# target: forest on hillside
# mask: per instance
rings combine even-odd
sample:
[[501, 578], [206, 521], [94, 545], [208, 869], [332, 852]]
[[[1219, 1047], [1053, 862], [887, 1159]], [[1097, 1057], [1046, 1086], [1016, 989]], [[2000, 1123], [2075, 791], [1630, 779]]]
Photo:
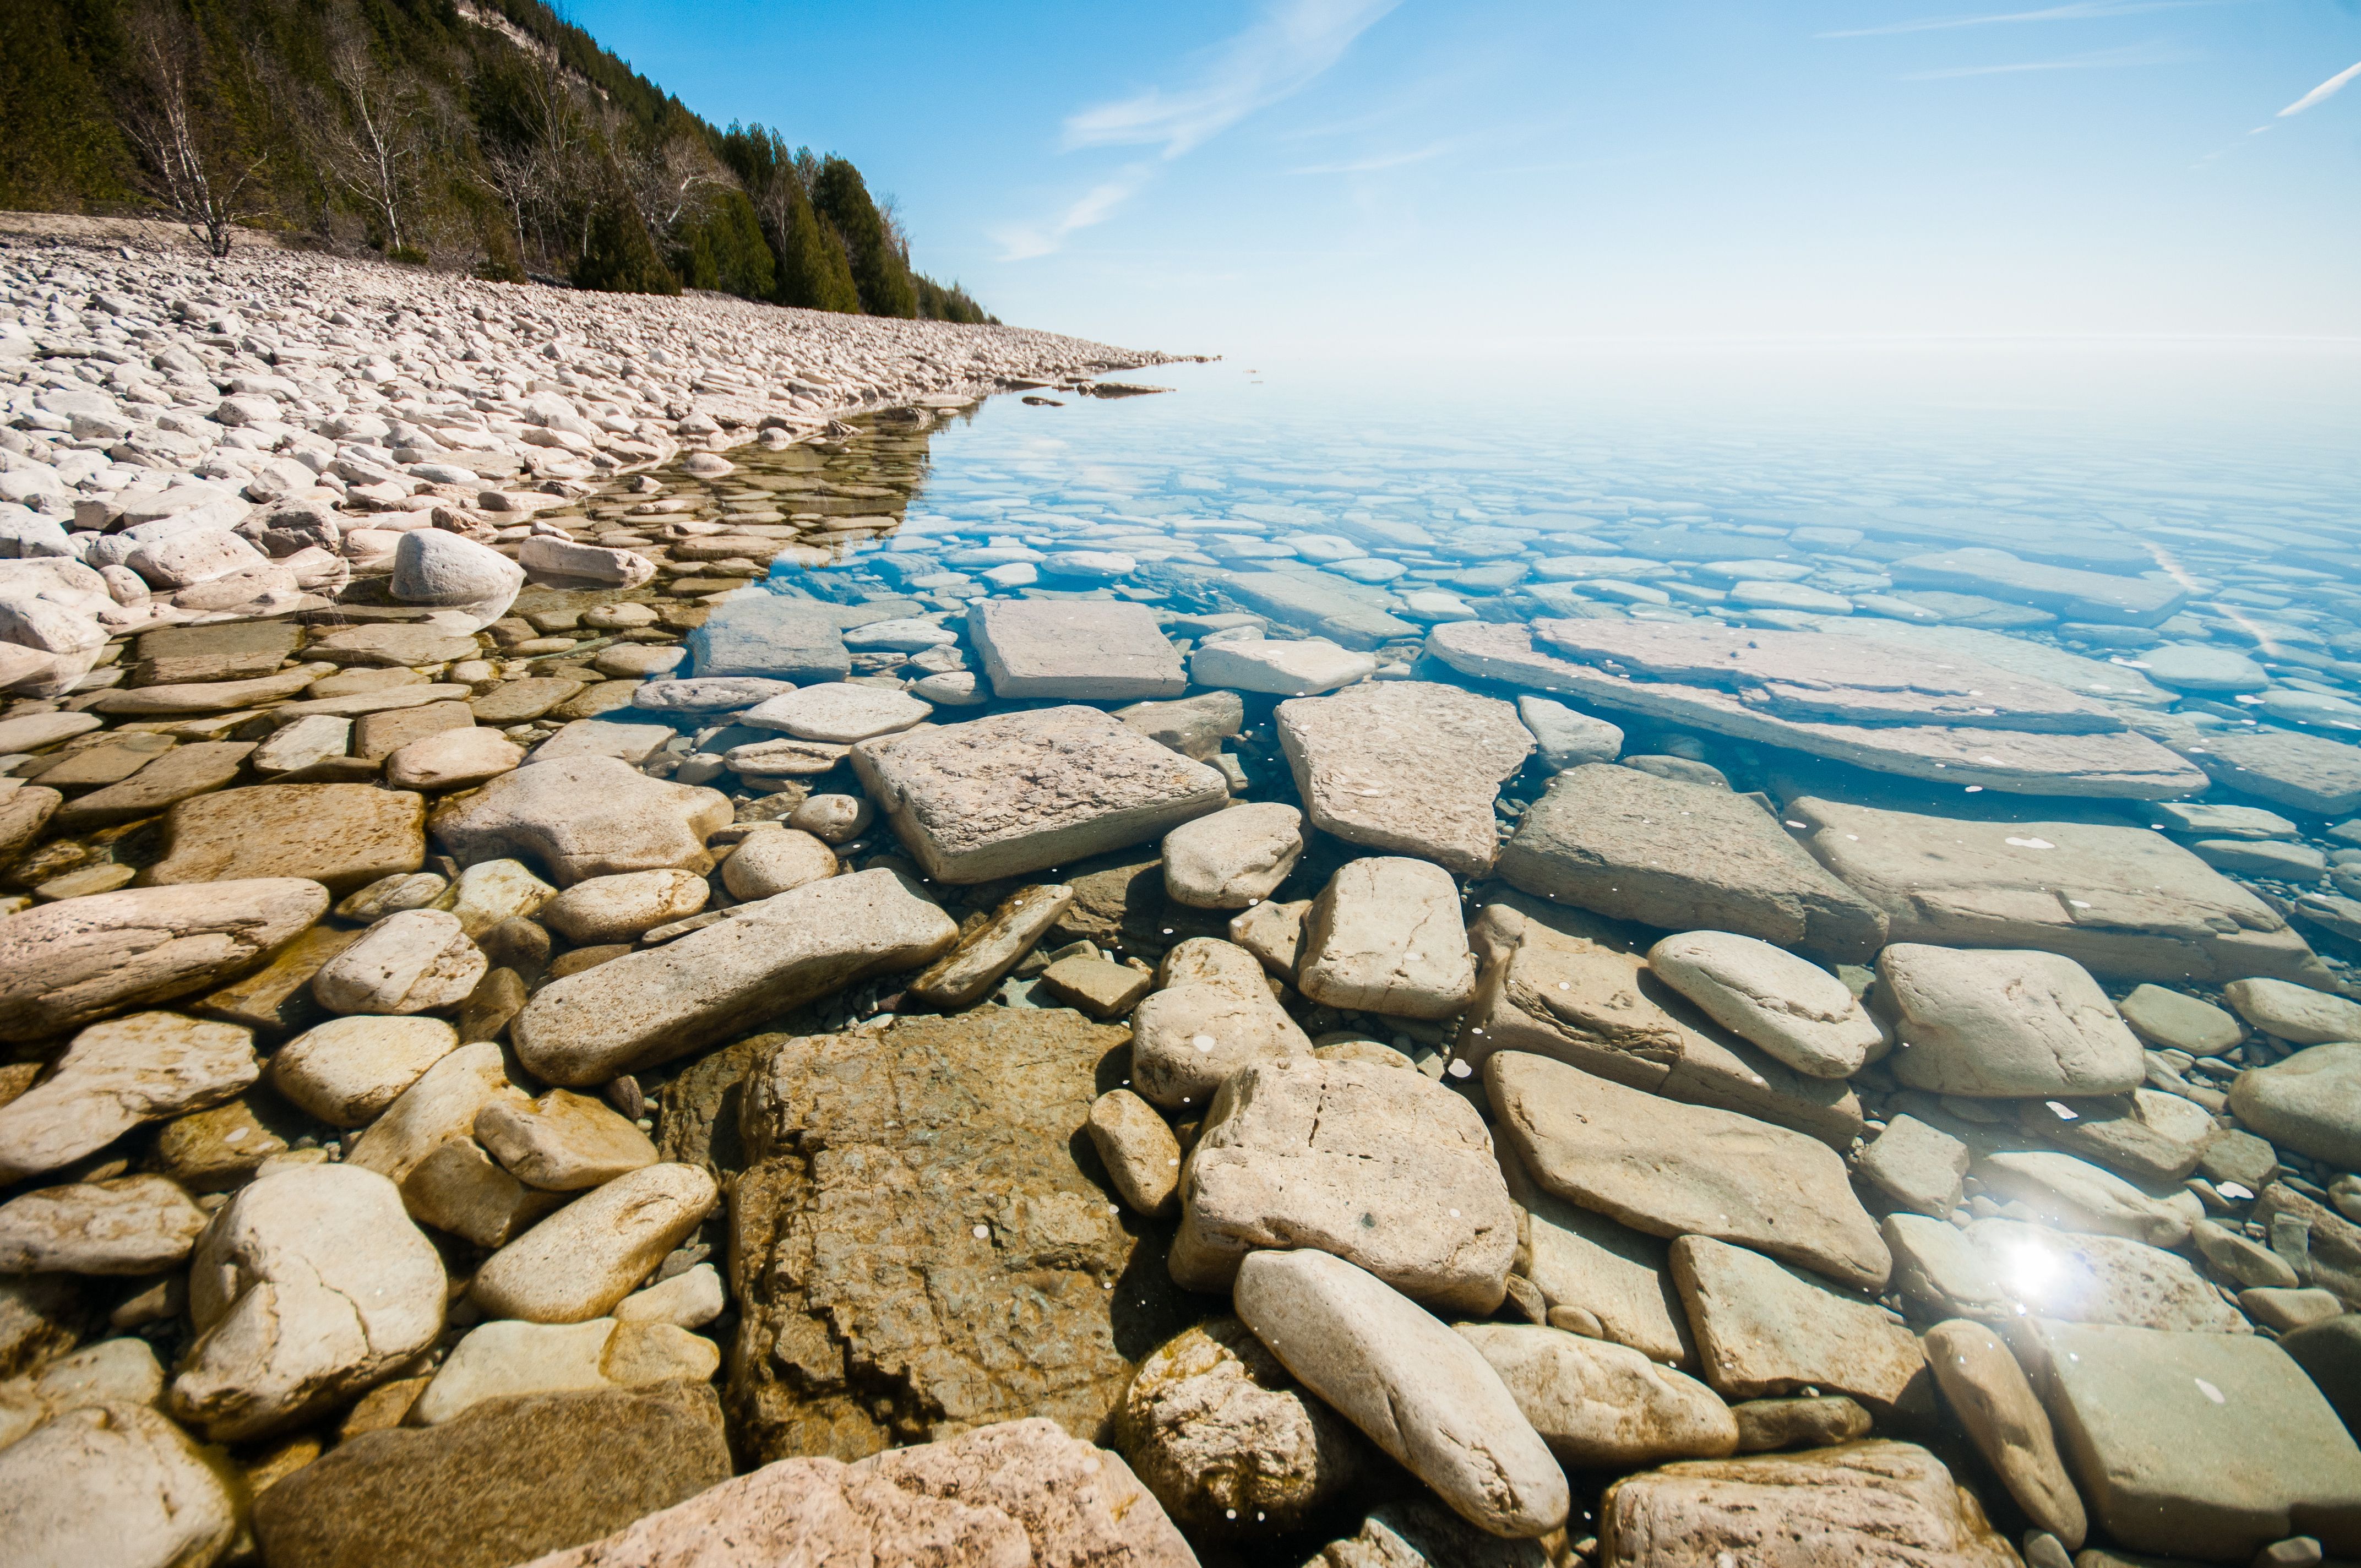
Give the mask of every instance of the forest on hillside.
[[675, 293], [685, 286], [827, 311], [971, 322], [992, 320], [963, 290], [919, 275], [891, 199], [876, 197], [851, 161], [795, 146], [766, 126], [711, 126], [538, 0], [6, 0], [0, 4], [0, 208], [177, 218], [223, 254], [237, 227], [512, 281], [532, 277], [606, 291]]

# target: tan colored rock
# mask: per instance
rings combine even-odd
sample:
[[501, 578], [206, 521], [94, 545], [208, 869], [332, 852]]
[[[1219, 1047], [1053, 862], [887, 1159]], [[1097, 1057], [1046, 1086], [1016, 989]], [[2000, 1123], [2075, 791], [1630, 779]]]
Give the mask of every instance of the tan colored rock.
[[226, 1555], [241, 1531], [240, 1501], [222, 1465], [163, 1415], [136, 1404], [102, 1402], [61, 1413], [0, 1451], [0, 1527], [11, 1561], [29, 1565], [106, 1564], [113, 1568], [208, 1568]]
[[493, 729], [474, 725], [446, 729], [406, 742], [385, 758], [386, 780], [397, 789], [438, 793], [476, 786], [514, 770], [524, 762], [524, 751]]
[[711, 1263], [700, 1263], [627, 1296], [614, 1310], [614, 1317], [620, 1322], [663, 1322], [686, 1329], [699, 1328], [721, 1314], [728, 1303], [719, 1273]]
[[853, 766], [867, 794], [929, 877], [950, 883], [972, 883], [1070, 863], [1094, 854], [1159, 838], [1180, 824], [1222, 807], [1229, 799], [1228, 783], [1218, 771], [1181, 757], [1094, 708], [1068, 707], [1012, 713], [861, 742], [852, 751]]
[[1228, 934], [1230, 941], [1251, 953], [1273, 974], [1291, 981], [1299, 960], [1303, 927], [1311, 907], [1309, 899], [1280, 904], [1266, 902], [1246, 911], [1229, 921]]
[[103, 1147], [140, 1123], [219, 1104], [249, 1087], [261, 1073], [249, 1029], [168, 1013], [140, 1013], [92, 1025], [80, 1032], [46, 1078], [0, 1109], [0, 1182], [11, 1182], [64, 1165]]
[[2361, 1040], [2361, 1002], [2284, 980], [2247, 979], [2232, 981], [2224, 988], [2224, 997], [2246, 1023], [2268, 1034], [2300, 1046]]
[[729, 799], [716, 791], [658, 781], [611, 757], [582, 757], [525, 765], [493, 781], [478, 792], [441, 803], [434, 813], [433, 834], [465, 862], [512, 855], [533, 861], [564, 886], [593, 877], [645, 870], [677, 869], [703, 874], [713, 863], [705, 840], [732, 819]]
[[522, 862], [511, 859], [478, 861], [466, 867], [445, 893], [434, 901], [434, 905], [457, 918], [460, 929], [470, 940], [505, 920], [533, 916], [556, 895], [557, 890], [533, 874]]
[[1881, 1032], [1843, 982], [1829, 971], [1757, 938], [1716, 931], [1697, 931], [1664, 938], [1648, 951], [1649, 969], [1719, 1024], [1809, 1077], [1835, 1079], [1850, 1076], [1883, 1047]]
[[1314, 901], [1306, 920], [1297, 974], [1299, 987], [1312, 999], [1342, 1009], [1435, 1020], [1462, 1012], [1475, 994], [1476, 975], [1460, 908], [1458, 889], [1448, 872], [1427, 861], [1399, 857], [1368, 857], [1345, 863]]
[[489, 969], [489, 961], [464, 933], [457, 916], [441, 910], [412, 910], [387, 916], [371, 927], [357, 941], [324, 965], [313, 981], [313, 994], [323, 1004], [340, 1014], [406, 1014], [451, 1008], [466, 999]]
[[187, 1256], [206, 1218], [177, 1183], [161, 1176], [142, 1175], [70, 1184], [22, 1193], [0, 1206], [0, 1272], [16, 1274], [57, 1272], [104, 1276], [153, 1274], [176, 1266]]
[[1257, 1061], [1310, 1056], [1310, 1039], [1273, 997], [1260, 963], [1243, 949], [1214, 938], [1191, 938], [1170, 948], [1158, 970], [1159, 989], [1139, 1004], [1133, 1019], [1133, 1084], [1141, 1096], [1169, 1110], [1207, 1106], [1222, 1082], [1239, 1069]]
[[129, 889], [62, 900], [0, 919], [0, 1040], [25, 1041], [81, 1025], [128, 1006], [151, 1004], [217, 984], [259, 965], [320, 918], [329, 905], [326, 893], [315, 883], [286, 877], [212, 883], [203, 887]]
[[387, 1378], [434, 1340], [443, 1324], [445, 1285], [440, 1256], [404, 1214], [395, 1187], [376, 1173], [348, 1165], [315, 1165], [269, 1171], [236, 1194], [206, 1228], [190, 1268], [190, 1312], [198, 1335], [171, 1387], [172, 1411], [216, 1441], [242, 1441], [285, 1429]]
[[2036, 1526], [2056, 1536], [2070, 1550], [2081, 1547], [2088, 1529], [2084, 1509], [2060, 1459], [2048, 1418], [2020, 1365], [1999, 1336], [1982, 1323], [1957, 1319], [1936, 1325], [1924, 1338], [1926, 1356], [1942, 1392], [1982, 1453]]
[[1982, 1262], [2002, 1305], [1996, 1311], [1957, 1310], [1956, 1315], [1986, 1318], [1998, 1323], [2026, 1316], [2169, 1331], [2245, 1334], [2250, 1327], [2211, 1283], [2180, 1255], [2116, 1236], [2076, 1234], [1996, 1217], [1974, 1222], [1966, 1232], [1967, 1243]]
[[298, 1106], [335, 1126], [359, 1127], [373, 1121], [434, 1064], [457, 1047], [458, 1035], [447, 1023], [431, 1018], [358, 1015], [334, 1019], [290, 1041], [271, 1058], [272, 1085]]
[[1533, 1182], [1516, 1155], [1503, 1144], [1496, 1152], [1510, 1197], [1522, 1212], [1515, 1272], [1539, 1289], [1549, 1310], [1567, 1310], [1598, 1327], [1597, 1338], [1636, 1350], [1654, 1361], [1687, 1369], [1696, 1361], [1686, 1317], [1669, 1273], [1666, 1243], [1567, 1201]]
[[1667, 1101], [1524, 1052], [1501, 1052], [1486, 1061], [1486, 1081], [1500, 1135], [1540, 1185], [1571, 1201], [1653, 1234], [1700, 1234], [1752, 1247], [1868, 1289], [1883, 1287], [1892, 1258], [1851, 1190], [1842, 1160], [1817, 1140], [1733, 1113]]
[[1365, 1450], [1352, 1429], [1318, 1399], [1305, 1396], [1269, 1351], [1235, 1318], [1218, 1318], [1195, 1326], [1149, 1354], [1130, 1384], [1115, 1424], [1114, 1444], [1173, 1519], [1211, 1539], [1251, 1540], [1287, 1532], [1348, 1486], [1363, 1468]]
[[712, 891], [707, 878], [686, 871], [662, 870], [595, 877], [577, 883], [553, 897], [534, 913], [537, 919], [572, 945], [588, 945], [631, 941], [645, 931], [696, 914], [705, 907]]
[[1416, 1475], [1463, 1517], [1496, 1535], [1520, 1539], [1543, 1535], [1565, 1522], [1570, 1503], [1565, 1476], [1500, 1379], [1474, 1346], [1375, 1277], [1324, 1251], [1252, 1253], [1240, 1267], [1235, 1299], [1239, 1318], [1295, 1376]]
[[748, 835], [722, 865], [722, 880], [732, 895], [748, 901], [763, 899], [836, 875], [840, 868], [834, 850], [816, 837], [790, 827]]
[[1677, 1458], [1719, 1458], [1735, 1450], [1738, 1426], [1728, 1407], [1709, 1387], [1681, 1373], [1659, 1366], [1635, 1350], [1551, 1328], [1520, 1324], [1461, 1323], [1455, 1330], [1483, 1354], [1543, 1440], [1566, 1467], [1625, 1469]]
[[1179, 655], [1145, 606], [1120, 601], [1036, 600], [989, 598], [978, 601], [971, 611], [969, 633], [998, 698], [1050, 697], [1097, 701], [1180, 697], [1189, 682]]
[[1960, 1201], [1971, 1155], [1964, 1142], [1907, 1114], [1896, 1114], [1861, 1152], [1854, 1166], [1858, 1174], [1894, 1202], [1918, 1214], [1946, 1220]]
[[1900, 1042], [1890, 1069], [1903, 1083], [1932, 1092], [1969, 1097], [2015, 1098], [2126, 1093], [2141, 1082], [2145, 1072], [2142, 1047], [2095, 981], [2080, 964], [2054, 953], [2011, 949], [1962, 949], [1896, 942], [1881, 951], [1877, 964], [1881, 998], [1890, 998]]
[[713, 1178], [697, 1167], [658, 1163], [622, 1176], [563, 1209], [496, 1253], [475, 1275], [470, 1297], [490, 1315], [544, 1322], [578, 1322], [604, 1315], [629, 1294], [658, 1262], [697, 1227], [719, 1199]]
[[422, 1223], [455, 1234], [488, 1250], [502, 1247], [566, 1201], [565, 1195], [529, 1187], [492, 1159], [478, 1143], [466, 1136], [452, 1136], [437, 1144], [404, 1175], [399, 1186], [405, 1210]]
[[1164, 873], [1168, 893], [1176, 902], [1196, 907], [1237, 909], [1248, 907], [1268, 896], [1293, 869], [1303, 850], [1302, 814], [1283, 802], [1240, 805], [1196, 819], [1172, 830], [1163, 840]]
[[2230, 1108], [2249, 1127], [2276, 1144], [2346, 1170], [2361, 1166], [2361, 1042], [2313, 1046], [2273, 1065], [2243, 1071], [2231, 1086]]
[[1101, 1019], [1115, 1019], [1131, 1012], [1155, 985], [1153, 972], [1088, 953], [1073, 953], [1049, 965], [1038, 978], [1038, 985], [1054, 998]]
[[1126, 1090], [1115, 1089], [1099, 1096], [1093, 1103], [1087, 1125], [1093, 1146], [1124, 1202], [1136, 1212], [1150, 1217], [1169, 1213], [1175, 1208], [1180, 1175], [1180, 1146], [1164, 1119], [1145, 1100]]
[[1683, 1102], [1711, 1106], [1810, 1134], [1836, 1149], [1847, 1148], [1862, 1127], [1859, 1099], [1846, 1081], [1808, 1077], [1719, 1026], [1654, 975], [1643, 958], [1602, 924], [1514, 894], [1484, 906], [1467, 933], [1481, 963], [1477, 986], [1455, 1047], [1455, 1056], [1477, 1068], [1495, 1050], [1526, 1051], [1567, 1062], [1595, 1075]]
[[1743, 1401], [1731, 1407], [1740, 1432], [1738, 1452], [1744, 1453], [1772, 1452], [1784, 1449], [1826, 1447], [1869, 1435], [1874, 1423], [1869, 1411], [1854, 1400], [1842, 1395]]
[[164, 818], [165, 856], [140, 873], [142, 887], [269, 878], [308, 878], [339, 895], [391, 873], [415, 872], [424, 863], [424, 798], [414, 793], [353, 784], [253, 785], [195, 797], [173, 806]]
[[1255, 1248], [1309, 1247], [1341, 1255], [1411, 1298], [1444, 1310], [1482, 1315], [1500, 1302], [1516, 1245], [1516, 1219], [1482, 1122], [1465, 1100], [1420, 1075], [1367, 1064], [1305, 1058], [1247, 1064], [1224, 1081], [1211, 1106], [1181, 1175], [1182, 1223], [1167, 1261], [1173, 1278], [1185, 1288], [1211, 1291], [1230, 1284], [1242, 1259]]
[[1700, 1235], [1677, 1238], [1670, 1251], [1671, 1269], [1696, 1336], [1701, 1374], [1726, 1398], [1746, 1398], [1823, 1389], [1850, 1395], [1875, 1407], [1889, 1409], [1926, 1404], [1927, 1391], [1925, 1360], [1910, 1332], [1880, 1307], [1844, 1294], [1759, 1254]]
[[1453, 872], [1473, 877], [1489, 871], [1499, 850], [1493, 806], [1500, 783], [1521, 770], [1534, 743], [1510, 704], [1447, 685], [1404, 681], [1368, 683], [1330, 696], [1299, 698], [1280, 704], [1275, 716], [1278, 734], [1313, 826], [1352, 844], [1435, 861]]
[[954, 1011], [979, 1000], [1005, 978], [1074, 903], [1074, 891], [1065, 884], [1035, 884], [1021, 888], [1005, 899], [983, 924], [963, 933], [955, 948], [920, 974], [908, 989], [910, 999], [921, 1004]]
[[496, 1097], [522, 1103], [526, 1097], [509, 1081], [499, 1046], [489, 1042], [475, 1042], [459, 1047], [434, 1063], [347, 1150], [346, 1164], [382, 1174], [399, 1185], [443, 1143], [471, 1137], [474, 1122], [483, 1107]]
[[2037, 1219], [2073, 1231], [2125, 1237], [2159, 1247], [2176, 1246], [2187, 1239], [2193, 1216], [2178, 1206], [2150, 1198], [2130, 1183], [2090, 1163], [2068, 1155], [2046, 1151], [1995, 1153], [1976, 1163], [1975, 1175], [1996, 1198], [2027, 1204]]
[[410, 1425], [435, 1427], [490, 1400], [653, 1384], [678, 1379], [703, 1383], [719, 1366], [719, 1354], [712, 1342], [667, 1323], [641, 1321], [626, 1325], [604, 1317], [577, 1323], [557, 1325], [503, 1320], [482, 1323], [458, 1341], [409, 1412]]
[[506, 1169], [532, 1187], [551, 1191], [572, 1191], [598, 1186], [657, 1161], [657, 1150], [643, 1132], [599, 1101], [564, 1090], [551, 1090], [529, 1105], [500, 1098], [488, 1102], [475, 1117], [475, 1137]]
[[537, 992], [511, 1025], [511, 1036], [525, 1066], [548, 1082], [578, 1087], [595, 1085], [697, 1049], [873, 974], [918, 967], [939, 956], [955, 942], [958, 927], [939, 907], [916, 895], [890, 871], [877, 870], [828, 879], [733, 911], [733, 917], [671, 942], [555, 981]]
[[1933, 1455], [1910, 1443], [1875, 1441], [1773, 1457], [1686, 1462], [1623, 1479], [1609, 1490], [1600, 1508], [1598, 1563], [1606, 1568], [1713, 1568], [1724, 1562], [1756, 1568], [1883, 1568], [1903, 1563], [1943, 1568], [2018, 1568], [2018, 1555], [1990, 1524], [1971, 1492], [1960, 1486]]
[[1195, 1555], [1153, 1498], [1115, 1455], [1064, 1435], [1050, 1420], [1028, 1420], [985, 1427], [948, 1440], [891, 1451], [850, 1465], [825, 1458], [792, 1458], [723, 1483], [603, 1541], [536, 1559], [525, 1568], [751, 1568], [796, 1562], [884, 1563], [919, 1541], [940, 1553], [940, 1562], [1049, 1568], [1119, 1563], [1133, 1568], [1192, 1568]]

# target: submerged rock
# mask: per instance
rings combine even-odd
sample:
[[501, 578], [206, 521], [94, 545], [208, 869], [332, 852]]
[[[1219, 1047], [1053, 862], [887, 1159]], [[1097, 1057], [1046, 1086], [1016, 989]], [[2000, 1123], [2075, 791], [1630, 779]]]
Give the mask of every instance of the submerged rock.
[[1532, 751], [1533, 740], [1509, 704], [1446, 685], [1403, 681], [1368, 684], [1332, 696], [1289, 700], [1277, 708], [1277, 732], [1313, 826], [1349, 843], [1433, 861], [1451, 872], [1473, 877], [1489, 870], [1499, 850], [1492, 806], [1502, 781], [1517, 774]]

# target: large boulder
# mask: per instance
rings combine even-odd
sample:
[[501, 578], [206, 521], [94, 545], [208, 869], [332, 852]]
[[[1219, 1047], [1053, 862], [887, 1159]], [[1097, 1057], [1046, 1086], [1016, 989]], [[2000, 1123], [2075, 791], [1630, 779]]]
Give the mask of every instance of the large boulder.
[[1624, 1478], [1609, 1489], [1600, 1508], [1598, 1563], [1609, 1568], [1713, 1568], [1718, 1563], [1741, 1563], [1764, 1568], [1877, 1568], [1900, 1563], [1936, 1568], [2019, 1568], [2020, 1558], [1987, 1519], [1973, 1496], [1933, 1455], [1913, 1444], [1882, 1440], [1773, 1456], [1684, 1462]]
[[526, 1067], [552, 1083], [583, 1087], [672, 1059], [870, 976], [923, 966], [952, 947], [958, 927], [939, 907], [913, 894], [892, 872], [881, 869], [817, 882], [734, 910], [731, 918], [658, 947], [641, 950], [552, 982], [537, 992], [511, 1025], [511, 1037]]
[[722, 1483], [675, 1508], [648, 1516], [604, 1541], [533, 1560], [528, 1568], [621, 1568], [625, 1564], [751, 1568], [794, 1563], [864, 1563], [908, 1561], [913, 1549], [928, 1550], [935, 1562], [1025, 1568], [1081, 1568], [1121, 1563], [1130, 1568], [1194, 1568], [1196, 1560], [1180, 1532], [1117, 1456], [1064, 1434], [1047, 1419], [1004, 1422], [847, 1464], [830, 1458], [793, 1458]]
[[852, 763], [867, 793], [929, 877], [951, 883], [972, 883], [1056, 866], [1162, 836], [1181, 823], [1218, 809], [1230, 798], [1227, 781], [1216, 769], [1189, 760], [1093, 707], [1063, 707], [1019, 712], [859, 742], [851, 751]]
[[1517, 774], [1533, 750], [1533, 740], [1510, 704], [1450, 685], [1422, 681], [1365, 684], [1332, 696], [1300, 698], [1279, 705], [1277, 732], [1313, 826], [1356, 846], [1431, 860], [1461, 875], [1481, 875], [1491, 868], [1499, 848], [1493, 806], [1501, 782]]
[[[1096, 1094], [1119, 1080], [1126, 1031], [1064, 1010], [983, 1008], [950, 1017], [902, 1017], [884, 1029], [766, 1040], [748, 1078], [741, 1117], [746, 1164], [730, 1191], [732, 1295], [744, 1315], [730, 1354], [728, 1392], [744, 1453], [752, 1458], [824, 1453], [856, 1458], [898, 1441], [1031, 1415], [1046, 1415], [1077, 1434], [1095, 1434], [1118, 1405], [1136, 1357], [1200, 1315], [1164, 1279], [1160, 1239], [1109, 1199], [1082, 1129]], [[865, 1369], [895, 1369], [882, 1388]]]
[[1242, 1259], [1255, 1248], [1312, 1247], [1345, 1257], [1411, 1297], [1444, 1310], [1486, 1314], [1501, 1301], [1516, 1245], [1516, 1218], [1481, 1119], [1466, 1101], [1420, 1074], [1368, 1063], [1306, 1058], [1250, 1064], [1230, 1076], [1215, 1095], [1181, 1175], [1183, 1219], [1169, 1259], [1174, 1279], [1187, 1288], [1214, 1292], [1231, 1285]]
[[213, 883], [201, 887], [132, 889], [59, 900], [0, 920], [0, 1040], [32, 1040], [90, 1022], [125, 1007], [159, 1003], [227, 981], [259, 964], [318, 920], [328, 907], [328, 893], [315, 882], [284, 877]]
[[1886, 917], [1808, 856], [1756, 802], [1725, 789], [1665, 778], [1618, 764], [1575, 766], [1554, 776], [1545, 795], [1522, 816], [1515, 835], [1500, 853], [1499, 875], [1524, 893], [1675, 932], [1704, 928], [1734, 932], [1825, 959], [1863, 962], [1886, 940]]
[[709, 1387], [676, 1381], [639, 1389], [556, 1393], [486, 1401], [439, 1425], [365, 1431], [268, 1489], [257, 1501], [255, 1530], [272, 1568], [340, 1568], [364, 1562], [388, 1568], [500, 1568], [598, 1539], [725, 1482], [731, 1469], [718, 1405]]
[[392, 1182], [351, 1165], [292, 1167], [263, 1176], [235, 1195], [201, 1237], [190, 1273], [190, 1313], [198, 1336], [170, 1389], [173, 1412], [218, 1441], [242, 1441], [282, 1431], [386, 1379], [432, 1343], [443, 1326], [446, 1281], [439, 1255], [407, 1216]]
[[396, 548], [390, 587], [393, 598], [407, 603], [423, 604], [463, 615], [478, 630], [504, 615], [525, 583], [526, 569], [496, 550], [450, 532], [429, 528], [405, 532]]
[[657, 780], [612, 757], [576, 757], [527, 764], [495, 779], [480, 790], [440, 803], [432, 818], [433, 835], [465, 863], [511, 856], [534, 861], [562, 886], [599, 875], [675, 868], [702, 873], [714, 864], [705, 842], [732, 819], [730, 801], [718, 791]]
[[83, 1028], [42, 1081], [0, 1108], [0, 1184], [58, 1168], [103, 1147], [141, 1123], [225, 1102], [255, 1082], [261, 1071], [249, 1028], [166, 1013], [142, 1013]]
[[1542, 1188], [1647, 1233], [1668, 1236], [1697, 1234], [1745, 1245], [1868, 1289], [1883, 1288], [1890, 1273], [1891, 1255], [1850, 1185], [1843, 1159], [1818, 1140], [1732, 1113], [1674, 1102], [1528, 1052], [1500, 1052], [1486, 1061], [1485, 1079], [1500, 1135]]
[[1544, 1535], [1565, 1521], [1570, 1500], [1565, 1475], [1502, 1381], [1476, 1347], [1373, 1276], [1326, 1252], [1255, 1252], [1241, 1266], [1235, 1298], [1239, 1317], [1291, 1373], [1467, 1519], [1495, 1535], [1520, 1539]]

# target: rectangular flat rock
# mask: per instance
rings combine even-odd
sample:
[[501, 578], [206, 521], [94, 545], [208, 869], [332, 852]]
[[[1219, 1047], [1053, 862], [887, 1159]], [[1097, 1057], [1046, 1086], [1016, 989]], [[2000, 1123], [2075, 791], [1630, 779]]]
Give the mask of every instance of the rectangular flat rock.
[[2183, 753], [2221, 786], [2304, 812], [2341, 817], [2361, 809], [2361, 748], [2321, 736], [2268, 727], [2210, 732], [2202, 740], [2180, 747]]
[[301, 633], [293, 624], [284, 621], [247, 621], [200, 626], [159, 628], [140, 634], [134, 646], [133, 684], [142, 685], [244, 679], [273, 674], [295, 652]]
[[851, 672], [850, 655], [841, 640], [841, 608], [765, 594], [730, 599], [687, 636], [692, 670], [697, 676], [751, 675], [809, 683], [844, 679]]
[[2188, 602], [2189, 593], [2176, 584], [2142, 577], [2100, 573], [2048, 563], [2028, 562], [2003, 549], [1972, 547], [1909, 557], [1893, 564], [1889, 570], [1897, 586], [1962, 591], [2069, 615], [2078, 620], [2153, 627], [2168, 619]]
[[1956, 947], [2040, 949], [2071, 958], [2100, 976], [2175, 984], [2267, 975], [2325, 986], [2328, 973], [2298, 934], [2257, 897], [2161, 835], [2144, 828], [2062, 822], [1998, 822], [1948, 818], [1801, 796], [1784, 809], [1812, 854], [1851, 890], [1883, 913], [1891, 941]]
[[1048, 697], [1106, 700], [1179, 697], [1189, 682], [1180, 656], [1145, 606], [1122, 601], [987, 599], [972, 607], [967, 630], [982, 659], [994, 695], [1002, 698]]
[[1323, 572], [1207, 572], [1201, 574], [1234, 599], [1280, 622], [1330, 638], [1345, 648], [1367, 650], [1392, 641], [1417, 637], [1421, 628], [1370, 602], [1374, 592], [1344, 577]]
[[868, 794], [931, 878], [968, 884], [1049, 868], [1145, 840], [1221, 806], [1228, 798], [1228, 783], [1218, 770], [1185, 758], [1094, 707], [1066, 707], [1005, 715], [862, 741], [852, 749], [853, 765]]
[[1427, 652], [1462, 674], [1574, 697], [1582, 705], [1634, 713], [1906, 777], [2012, 793], [2147, 800], [2175, 798], [2201, 789], [2204, 774], [2158, 742], [2128, 729], [2105, 733], [2061, 734], [1939, 724], [1852, 724], [1795, 720], [1748, 706], [1733, 691], [1622, 676], [1535, 648], [1525, 627], [1472, 621], [1441, 624], [1428, 637]]

